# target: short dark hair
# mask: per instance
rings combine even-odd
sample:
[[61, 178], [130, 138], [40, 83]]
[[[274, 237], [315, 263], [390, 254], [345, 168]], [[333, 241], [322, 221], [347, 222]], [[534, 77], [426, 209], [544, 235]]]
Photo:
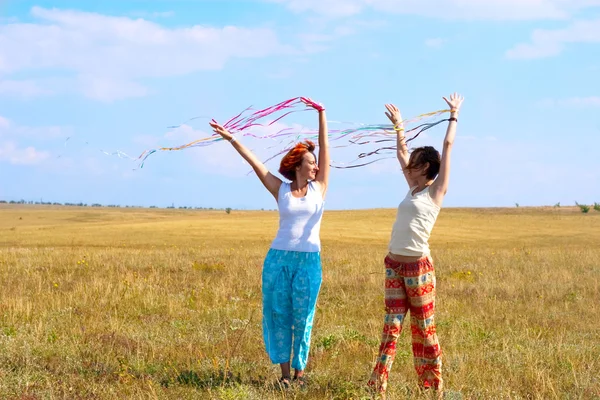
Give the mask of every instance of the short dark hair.
[[409, 162], [406, 169], [414, 169], [419, 168], [423, 166], [427, 163], [429, 163], [429, 166], [426, 172], [427, 179], [434, 179], [439, 173], [441, 161], [441, 157], [439, 152], [435, 148], [431, 146], [423, 146], [413, 150], [410, 156]]

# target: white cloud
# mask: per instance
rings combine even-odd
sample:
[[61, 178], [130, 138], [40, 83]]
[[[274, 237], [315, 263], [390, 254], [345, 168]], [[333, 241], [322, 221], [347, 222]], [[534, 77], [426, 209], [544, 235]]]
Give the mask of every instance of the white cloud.
[[129, 14], [133, 17], [148, 19], [157, 18], [169, 18], [175, 16], [175, 12], [174, 11], [152, 12], [140, 11], [136, 11], [138, 12], [133, 12]]
[[149, 91], [147, 88], [135, 82], [124, 79], [87, 74], [88, 75], [80, 75], [77, 79], [79, 89], [86, 97], [97, 100], [108, 102], [121, 99], [133, 97], [144, 97]]
[[[66, 136], [68, 129], [55, 126], [38, 127], [22, 126], [17, 124], [5, 117], [0, 116], [0, 162], [6, 162], [16, 165], [34, 165], [39, 164], [46, 160], [50, 157], [50, 152], [43, 150], [39, 150], [35, 145], [31, 145], [32, 140], [38, 141], [51, 140]], [[23, 146], [19, 142], [24, 139], [29, 143]]]
[[0, 80], [0, 95], [7, 95], [28, 98], [46, 94], [50, 94], [51, 92], [43, 88], [37, 83], [32, 80]]
[[309, 11], [332, 17], [339, 17], [355, 15], [361, 12], [365, 6], [365, 3], [369, 3], [369, 0], [267, 0], [267, 1], [284, 4], [295, 12], [304, 12]]
[[295, 72], [294, 68], [289, 67], [285, 67], [285, 68], [276, 69], [276, 70], [267, 73], [266, 76], [271, 79], [275, 79], [279, 80], [288, 79], [292, 78]]
[[447, 40], [442, 38], [433, 38], [425, 40], [425, 44], [427, 47], [436, 48], [440, 48], [443, 44], [447, 42]]
[[[99, 147], [73, 135], [72, 128], [59, 126], [23, 126], [0, 115], [0, 163], [6, 163], [18, 166], [35, 166], [42, 169], [46, 172], [50, 171], [62, 175], [100, 175], [108, 170], [112, 165], [113, 171], [119, 160], [119, 154], [106, 151], [111, 157], [102, 155], [97, 157], [101, 150]], [[129, 164], [122, 163], [118, 165], [128, 165], [135, 166], [126, 160]]]
[[544, 99], [538, 104], [543, 107], [568, 107], [579, 108], [596, 107], [600, 108], [600, 96], [591, 96], [587, 97], [574, 97], [563, 99]]
[[555, 56], [561, 53], [563, 49], [562, 44], [552, 43], [538, 43], [534, 45], [530, 44], [519, 44], [506, 52], [506, 57], [510, 59], [535, 59]]
[[10, 127], [11, 123], [10, 122], [7, 118], [0, 116], [0, 130], [6, 129]]
[[0, 137], [22, 138], [43, 140], [61, 138], [67, 137], [70, 133], [70, 129], [65, 127], [55, 126], [47, 126], [37, 127], [18, 125], [11, 121], [7, 118], [0, 116]]
[[324, 20], [320, 18], [312, 18], [307, 21], [308, 25], [304, 30], [305, 33], [298, 34], [297, 37], [301, 45], [301, 53], [316, 53], [325, 51], [330, 47], [331, 43], [344, 37], [354, 35], [361, 31], [378, 27], [383, 25], [380, 21], [354, 20], [350, 23], [340, 23], [333, 25], [328, 20]]
[[[148, 92], [135, 80], [148, 77], [162, 77], [186, 74], [196, 71], [221, 69], [232, 58], [252, 58], [292, 52], [291, 48], [281, 44], [273, 31], [265, 28], [243, 28], [232, 26], [217, 28], [197, 25], [183, 28], [167, 28], [148, 20], [108, 16], [94, 13], [33, 7], [31, 11], [32, 16], [40, 21], [35, 23], [15, 23], [0, 26], [0, 74], [51, 69], [67, 71], [74, 74], [74, 85], [88, 97], [106, 101], [133, 96], [142, 96]], [[20, 89], [33, 94], [37, 88], [30, 83], [20, 83]], [[12, 83], [13, 90], [19, 84]]]
[[513, 59], [535, 59], [555, 56], [561, 53], [567, 44], [572, 43], [600, 43], [600, 19], [582, 20], [574, 22], [566, 28], [554, 30], [540, 29], [534, 31], [532, 35], [530, 43], [521, 43], [506, 52], [507, 57]]
[[31, 165], [38, 164], [47, 159], [51, 155], [46, 151], [40, 151], [31, 146], [24, 148], [19, 148], [17, 144], [13, 141], [7, 141], [0, 144], [0, 161], [6, 161], [14, 165]]
[[413, 15], [449, 19], [516, 20], [564, 19], [573, 13], [584, 8], [600, 5], [600, 1], [595, 0], [446, 0], [421, 1], [417, 0], [266, 0], [271, 2], [282, 3], [295, 12], [311, 12], [332, 17], [346, 17], [358, 14], [369, 8], [392, 13]]
[[[6, 24], [11, 23], [18, 22], [18, 18], [14, 17], [4, 17], [0, 16], [0, 23]], [[2, 1], [0, 0], [0, 6], [2, 5]]]
[[164, 135], [166, 138], [170, 139], [187, 141], [196, 140], [205, 137], [212, 136], [208, 133], [206, 131], [198, 130], [189, 125], [184, 123], [172, 129]]
[[138, 135], [137, 135], [132, 138], [132, 143], [138, 145], [140, 145], [146, 147], [155, 147], [159, 146], [160, 138], [154, 135], [142, 134]]

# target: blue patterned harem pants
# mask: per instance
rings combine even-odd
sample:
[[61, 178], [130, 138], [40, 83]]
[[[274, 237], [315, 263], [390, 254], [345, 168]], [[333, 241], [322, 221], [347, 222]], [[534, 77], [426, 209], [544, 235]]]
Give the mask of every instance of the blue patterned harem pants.
[[263, 333], [266, 350], [272, 362], [278, 364], [289, 362], [293, 348], [292, 368], [299, 370], [304, 370], [307, 363], [310, 346], [311, 333], [316, 305], [322, 278], [320, 252], [301, 252], [270, 249], [264, 262], [262, 277], [263, 311]]

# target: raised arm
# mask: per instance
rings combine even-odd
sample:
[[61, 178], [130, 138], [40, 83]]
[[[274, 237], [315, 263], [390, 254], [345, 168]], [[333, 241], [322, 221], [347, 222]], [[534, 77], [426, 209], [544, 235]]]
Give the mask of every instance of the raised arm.
[[417, 182], [409, 178], [406, 168], [409, 163], [409, 155], [407, 146], [405, 140], [403, 121], [399, 110], [394, 104], [385, 104], [387, 111], [385, 114], [392, 123], [396, 132], [397, 146], [397, 157], [399, 161], [406, 180], [410, 188], [416, 186]]
[[319, 134], [318, 141], [319, 145], [318, 170], [315, 181], [320, 185], [323, 198], [325, 198], [328, 186], [328, 182], [330, 170], [330, 160], [328, 138], [328, 130], [325, 109], [322, 105], [315, 102], [308, 98], [303, 98], [300, 99], [309, 107], [311, 107], [318, 111], [319, 117]]
[[214, 120], [208, 124], [213, 128], [214, 132], [222, 136], [224, 139], [229, 141], [237, 151], [251, 166], [263, 184], [276, 200], [278, 199], [278, 194], [282, 181], [278, 178], [270, 173], [264, 164], [247, 148], [233, 137], [230, 132], [229, 132], [215, 121]]
[[449, 184], [451, 152], [455, 138], [459, 112], [464, 98], [456, 93], [451, 95], [449, 101], [445, 96], [443, 98], [451, 109], [451, 114], [443, 146], [439, 174], [430, 188], [430, 194], [434, 202], [441, 206], [444, 197], [447, 192]]

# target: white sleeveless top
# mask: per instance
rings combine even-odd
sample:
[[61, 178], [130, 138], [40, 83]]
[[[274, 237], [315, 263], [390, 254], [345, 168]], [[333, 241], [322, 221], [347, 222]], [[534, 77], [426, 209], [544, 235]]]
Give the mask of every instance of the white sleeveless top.
[[430, 196], [428, 187], [412, 196], [412, 193], [417, 187], [412, 187], [405, 198], [400, 204], [398, 208], [396, 220], [393, 227], [391, 238], [388, 249], [393, 254], [408, 256], [426, 256], [430, 254], [428, 240], [440, 210], [439, 206], [435, 204]]
[[289, 251], [312, 252], [319, 252], [321, 248], [320, 239], [320, 228], [324, 207], [324, 201], [321, 192], [315, 183], [310, 180], [305, 198], [298, 198], [294, 197], [291, 192], [291, 184], [286, 182], [282, 182], [278, 194], [279, 224], [279, 228], [276, 236], [271, 245], [272, 249]]

